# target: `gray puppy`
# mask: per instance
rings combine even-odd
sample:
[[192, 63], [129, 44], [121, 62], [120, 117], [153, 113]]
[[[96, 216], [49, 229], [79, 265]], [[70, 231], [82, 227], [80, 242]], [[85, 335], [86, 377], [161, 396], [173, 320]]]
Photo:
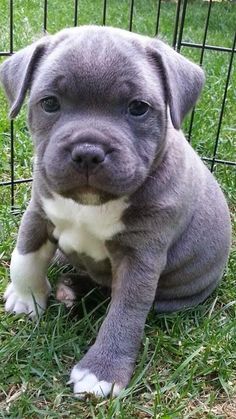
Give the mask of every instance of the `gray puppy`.
[[29, 126], [35, 146], [35, 161], [32, 197], [21, 223], [16, 247], [12, 255], [10, 273], [12, 278], [5, 293], [6, 311], [33, 315], [45, 309], [51, 286], [46, 277], [49, 264], [58, 247], [75, 267], [83, 266], [95, 282], [112, 288], [110, 308], [98, 334], [96, 341], [83, 358], [72, 370], [70, 381], [77, 395], [86, 392], [107, 396], [112, 390], [115, 395], [128, 384], [133, 371], [147, 315], [153, 303], [158, 312], [169, 312], [186, 308], [200, 303], [215, 289], [221, 277], [229, 254], [231, 230], [228, 207], [217, 182], [185, 139], [180, 129], [183, 118], [196, 102], [204, 82], [204, 74], [200, 68], [175, 52], [161, 41], [113, 28], [89, 26], [64, 30], [53, 36], [46, 36], [8, 59], [1, 67], [1, 79], [11, 106], [10, 117], [15, 118], [29, 90]]

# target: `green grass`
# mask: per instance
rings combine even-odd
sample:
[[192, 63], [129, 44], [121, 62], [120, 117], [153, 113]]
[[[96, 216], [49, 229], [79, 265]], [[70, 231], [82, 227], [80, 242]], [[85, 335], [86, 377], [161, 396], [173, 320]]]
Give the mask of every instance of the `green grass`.
[[[206, 302], [195, 309], [176, 314], [156, 316], [154, 312], [149, 314], [136, 370], [130, 386], [116, 399], [103, 401], [90, 398], [84, 403], [73, 398], [70, 388], [65, 385], [70, 370], [75, 361], [80, 359], [94, 339], [105, 315], [107, 305], [95, 291], [82, 302], [78, 303], [79, 314], [74, 317], [52, 298], [48, 311], [39, 322], [34, 323], [25, 318], [6, 315], [1, 303], [0, 346], [0, 417], [21, 418], [150, 418], [174, 419], [179, 418], [236, 418], [236, 303], [235, 281], [236, 263], [236, 244], [235, 239], [227, 271], [220, 286]], [[208, 157], [212, 156], [229, 60], [229, 54], [206, 51], [203, 64], [207, 77], [207, 82], [201, 99], [197, 105], [192, 138], [192, 144], [202, 156]], [[13, 215], [10, 209], [10, 187], [0, 187], [0, 290], [3, 291], [9, 279], [9, 262], [16, 238], [21, 215]], [[14, 50], [18, 49], [28, 44], [40, 34], [43, 20], [43, 0], [16, 0], [14, 4]], [[236, 18], [236, 6], [231, 2], [213, 3], [207, 40], [208, 44], [231, 47]], [[218, 159], [235, 160], [235, 137], [236, 115], [235, 111], [236, 75], [234, 63], [229, 88], [217, 155]], [[32, 159], [32, 147], [25, 121], [25, 108], [15, 123], [15, 134], [16, 178], [31, 177]], [[189, 1], [186, 17], [186, 24], [183, 36], [184, 40], [201, 43], [208, 4], [199, 0]], [[0, 92], [0, 180], [10, 180], [10, 139], [6, 100]], [[153, 35], [155, 31], [156, 0], [135, 1], [133, 31]], [[48, 20], [48, 31], [54, 32], [64, 27], [73, 25], [73, 0], [63, 1], [49, 1]], [[226, 194], [231, 209], [233, 226], [236, 227], [235, 200], [236, 181], [235, 168], [223, 165], [216, 165], [215, 173]], [[107, 24], [127, 28], [129, 24], [129, 1], [107, 0]], [[102, 23], [102, 0], [87, 1], [79, 0], [79, 24]], [[168, 42], [172, 42], [176, 3], [163, 0], [161, 10], [160, 33]], [[8, 26], [8, 0], [2, 0], [0, 18], [0, 50], [9, 49]], [[21, 211], [25, 208], [30, 196], [30, 184], [16, 186], [16, 205]], [[183, 48], [181, 52], [198, 63], [200, 55], [198, 50]], [[58, 273], [53, 267], [49, 273], [53, 284]], [[183, 127], [187, 131], [189, 121], [188, 117]]]

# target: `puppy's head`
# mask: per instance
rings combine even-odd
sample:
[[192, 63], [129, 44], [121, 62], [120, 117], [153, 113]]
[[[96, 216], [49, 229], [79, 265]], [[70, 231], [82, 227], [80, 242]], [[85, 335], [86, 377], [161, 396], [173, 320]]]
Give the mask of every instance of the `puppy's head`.
[[195, 103], [202, 87], [204, 79], [202, 70], [197, 66], [175, 52], [161, 41], [113, 28], [89, 26], [64, 30], [53, 36], [47, 36], [17, 53], [1, 66], [1, 79], [11, 106], [10, 117], [14, 118], [18, 113], [28, 90], [29, 92], [29, 125], [35, 145], [37, 160], [37, 175], [42, 176], [52, 191], [80, 200], [89, 192], [106, 199], [133, 193], [145, 180], [165, 146], [167, 113], [168, 106], [174, 128], [179, 129], [183, 118]]

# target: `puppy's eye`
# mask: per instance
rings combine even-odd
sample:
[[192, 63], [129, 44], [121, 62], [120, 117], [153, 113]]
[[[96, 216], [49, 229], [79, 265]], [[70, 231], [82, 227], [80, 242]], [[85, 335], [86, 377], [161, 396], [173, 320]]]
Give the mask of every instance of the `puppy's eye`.
[[60, 105], [58, 99], [56, 97], [52, 96], [49, 96], [41, 100], [41, 106], [45, 112], [51, 113], [56, 112], [60, 109]]
[[128, 112], [129, 110], [130, 115], [138, 117], [143, 115], [146, 114], [150, 107], [149, 104], [143, 101], [141, 101], [135, 100], [131, 102], [128, 107]]

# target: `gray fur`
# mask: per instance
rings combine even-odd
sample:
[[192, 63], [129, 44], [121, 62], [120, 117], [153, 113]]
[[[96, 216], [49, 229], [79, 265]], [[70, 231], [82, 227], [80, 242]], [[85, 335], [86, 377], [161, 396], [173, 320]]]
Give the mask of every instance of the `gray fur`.
[[[217, 182], [188, 143], [179, 129], [184, 116], [196, 102], [204, 81], [203, 71], [197, 66], [184, 58], [160, 41], [112, 28], [92, 27], [83, 27], [72, 29], [67, 29], [53, 36], [48, 36], [11, 57], [1, 67], [1, 79], [10, 103], [12, 118], [18, 113], [27, 89], [29, 90], [29, 127], [34, 141], [37, 160], [35, 165], [32, 200], [23, 221], [18, 238], [18, 248], [23, 252], [33, 251], [51, 236], [47, 218], [43, 212], [41, 201], [42, 196], [51, 196], [53, 191], [84, 203], [84, 194], [88, 189], [98, 195], [98, 203], [126, 195], [130, 205], [122, 217], [126, 229], [106, 243], [111, 263], [99, 263], [96, 270], [96, 263], [81, 255], [87, 270], [95, 281], [101, 282], [101, 272], [104, 272], [105, 285], [111, 284], [112, 292], [111, 306], [95, 343], [80, 362], [78, 366], [88, 368], [102, 380], [113, 381], [125, 387], [130, 380], [141, 339], [147, 314], [154, 302], [158, 311], [172, 311], [192, 306], [204, 300], [217, 285], [221, 277], [229, 254], [231, 230], [228, 207]], [[69, 158], [76, 145], [92, 141], [108, 153], [104, 164], [89, 176], [89, 186], [84, 172], [79, 170]], [[148, 114], [138, 119], [133, 118], [127, 114], [127, 105], [134, 99], [145, 100], [153, 106]], [[39, 99], [56, 93], [61, 103], [61, 112], [48, 115], [40, 108]], [[75, 255], [68, 255], [76, 266]], [[33, 234], [33, 228], [41, 234]]]

